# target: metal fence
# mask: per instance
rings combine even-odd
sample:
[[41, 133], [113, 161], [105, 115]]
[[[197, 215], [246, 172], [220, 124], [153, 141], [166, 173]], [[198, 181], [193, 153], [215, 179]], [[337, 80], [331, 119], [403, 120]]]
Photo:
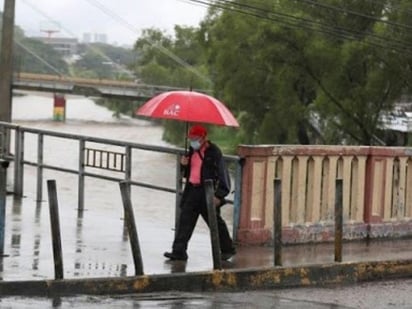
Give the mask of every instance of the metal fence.
[[[24, 172], [26, 166], [35, 166], [37, 175], [36, 186], [36, 201], [43, 200], [44, 170], [53, 170], [78, 175], [77, 187], [78, 195], [78, 210], [84, 210], [85, 186], [85, 177], [92, 177], [113, 182], [125, 182], [130, 190], [130, 186], [136, 186], [154, 190], [158, 190], [175, 194], [176, 206], [176, 215], [178, 211], [178, 207], [183, 186], [180, 164], [180, 156], [184, 153], [184, 149], [149, 145], [81, 135], [53, 131], [27, 127], [0, 121], [0, 132], [2, 132], [1, 145], [2, 152], [0, 158], [14, 163], [13, 192], [15, 196], [22, 197], [24, 192], [23, 183], [25, 173]], [[150, 183], [135, 180], [133, 176], [138, 172], [132, 169], [133, 150], [141, 150], [156, 153], [166, 153], [176, 156], [175, 183], [168, 186]], [[54, 149], [45, 149], [45, 137], [65, 141], [67, 147], [77, 147], [77, 168], [67, 167], [66, 162], [49, 163], [44, 161], [45, 153]], [[227, 202], [234, 204], [233, 217], [233, 238], [236, 239], [236, 231], [238, 226], [241, 200], [241, 178], [242, 171], [240, 158], [236, 156], [224, 155], [224, 158], [233, 174], [233, 195]], [[34, 134], [37, 138], [36, 145], [32, 145], [34, 149], [26, 149], [25, 138], [28, 134]], [[30, 152], [32, 158], [27, 158], [27, 152]], [[36, 148], [38, 153], [33, 154]]]

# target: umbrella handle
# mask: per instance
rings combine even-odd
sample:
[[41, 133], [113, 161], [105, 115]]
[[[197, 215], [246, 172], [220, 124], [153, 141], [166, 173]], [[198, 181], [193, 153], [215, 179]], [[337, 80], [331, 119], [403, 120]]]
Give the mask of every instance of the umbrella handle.
[[189, 154], [188, 153], [188, 131], [189, 123], [187, 122], [186, 121], [185, 137], [185, 155]]

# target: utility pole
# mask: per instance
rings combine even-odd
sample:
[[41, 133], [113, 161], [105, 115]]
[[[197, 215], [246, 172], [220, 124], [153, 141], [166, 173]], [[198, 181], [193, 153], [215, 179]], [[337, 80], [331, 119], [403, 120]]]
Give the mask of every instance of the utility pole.
[[[5, 0], [4, 3], [3, 17], [2, 34], [0, 58], [0, 121], [11, 122], [12, 83], [13, 65], [13, 42], [14, 26], [15, 4], [15, 0]], [[6, 128], [1, 134], [1, 150], [2, 152], [0, 162], [0, 256], [4, 255], [5, 218], [6, 195], [7, 177], [7, 172], [8, 162], [3, 159], [5, 155], [9, 154], [9, 132]]]
[[0, 61], [0, 121], [11, 122], [11, 111], [12, 89], [13, 61], [13, 42], [14, 26], [15, 4], [15, 0], [4, 0], [2, 35]]

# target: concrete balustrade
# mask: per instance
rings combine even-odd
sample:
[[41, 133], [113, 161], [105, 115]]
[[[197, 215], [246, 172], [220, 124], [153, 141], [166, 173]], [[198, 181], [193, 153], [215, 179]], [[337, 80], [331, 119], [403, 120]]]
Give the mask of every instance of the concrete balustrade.
[[271, 145], [257, 146], [239, 145], [238, 153], [244, 160], [242, 191], [242, 204], [237, 239], [242, 244], [264, 244], [273, 242], [274, 178], [280, 178], [282, 183], [282, 219], [283, 243], [294, 243], [332, 241], [334, 236], [335, 179], [340, 178], [343, 182], [343, 205], [344, 239], [355, 239], [412, 236], [412, 172], [408, 172], [412, 167], [412, 149], [395, 147], [315, 146], [289, 145]]

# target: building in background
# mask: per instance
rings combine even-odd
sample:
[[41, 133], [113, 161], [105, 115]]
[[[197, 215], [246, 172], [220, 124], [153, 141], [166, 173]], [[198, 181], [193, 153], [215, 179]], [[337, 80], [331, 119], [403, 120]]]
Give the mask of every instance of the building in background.
[[60, 52], [62, 55], [67, 56], [72, 56], [78, 53], [78, 43], [79, 43], [77, 38], [57, 37], [33, 37], [33, 38], [53, 47], [56, 51]]
[[92, 34], [90, 33], [83, 33], [83, 37], [82, 42], [88, 44], [88, 43], [92, 43]]
[[83, 38], [82, 42], [85, 43], [102, 43], [107, 44], [108, 38], [107, 39], [107, 34], [103, 33], [93, 33], [87, 32], [89, 33], [83, 33]]

